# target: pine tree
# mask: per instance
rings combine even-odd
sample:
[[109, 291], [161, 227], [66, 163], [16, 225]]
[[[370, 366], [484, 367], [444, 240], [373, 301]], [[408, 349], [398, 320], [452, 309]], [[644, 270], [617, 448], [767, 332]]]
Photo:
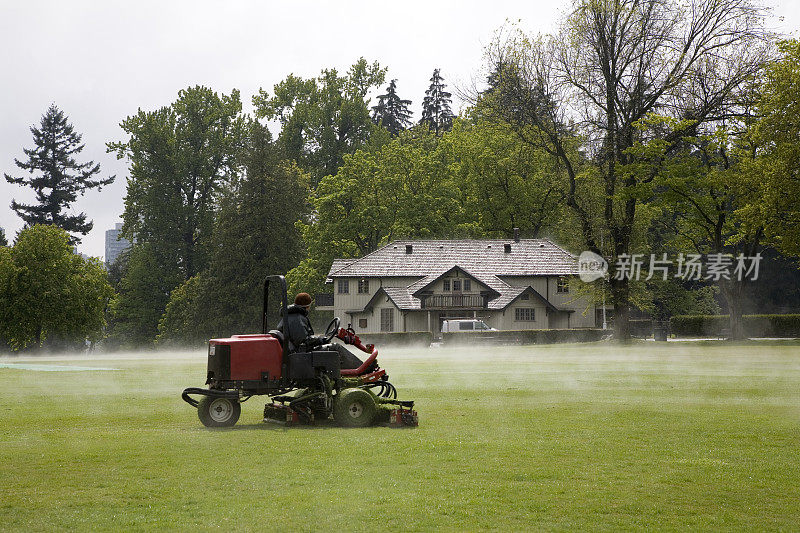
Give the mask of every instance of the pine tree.
[[386, 94], [378, 96], [378, 105], [373, 107], [373, 121], [377, 124], [381, 124], [390, 132], [392, 136], [396, 136], [411, 125], [410, 119], [412, 114], [408, 107], [413, 103], [409, 100], [404, 100], [400, 99], [396, 92], [396, 79], [392, 79], [386, 90]]
[[[88, 189], [99, 188], [114, 182], [115, 176], [104, 179], [92, 179], [100, 170], [100, 165], [91, 161], [80, 164], [72, 157], [81, 152], [85, 145], [80, 143], [82, 136], [76, 133], [64, 113], [53, 104], [42, 117], [39, 128], [30, 127], [36, 148], [22, 149], [28, 158], [28, 162], [15, 161], [16, 166], [29, 172], [31, 176], [16, 178], [5, 174], [5, 179], [10, 183], [28, 186], [35, 191], [38, 204], [32, 205], [21, 204], [12, 199], [11, 207], [25, 222], [27, 228], [36, 224], [54, 225], [68, 232], [85, 235], [92, 229], [93, 221], [86, 221], [86, 214], [71, 215], [65, 212], [77, 198], [79, 192], [82, 196]], [[73, 245], [80, 242], [80, 238], [70, 235], [70, 240]]]
[[6, 236], [5, 237], [5, 232], [3, 228], [0, 228], [0, 246], [8, 246], [8, 242]]
[[437, 135], [450, 130], [452, 126], [452, 122], [455, 115], [451, 111], [450, 105], [452, 102], [450, 92], [445, 91], [446, 86], [443, 79], [440, 75], [440, 69], [435, 69], [430, 80], [431, 84], [426, 91], [426, 95], [423, 101], [423, 107], [422, 118], [419, 124], [427, 124], [429, 128]]

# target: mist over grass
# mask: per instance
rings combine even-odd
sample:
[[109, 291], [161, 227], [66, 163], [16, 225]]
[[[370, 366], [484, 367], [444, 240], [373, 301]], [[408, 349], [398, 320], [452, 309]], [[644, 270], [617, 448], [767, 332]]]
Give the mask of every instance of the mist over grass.
[[208, 430], [199, 423], [195, 410], [180, 400], [181, 389], [205, 382], [206, 350], [49, 356], [54, 364], [113, 367], [119, 370], [88, 372], [42, 372], [0, 367], [0, 480], [0, 509], [5, 530], [227, 529], [365, 530], [698, 529], [794, 529], [800, 521], [800, 394], [800, 343], [653, 343], [621, 346], [605, 343], [519, 347], [477, 346], [468, 348], [382, 349], [379, 358], [403, 399], [416, 399], [421, 423], [417, 429], [310, 427], [285, 428], [260, 422], [265, 398], [256, 396], [243, 404], [240, 424], [229, 430]]

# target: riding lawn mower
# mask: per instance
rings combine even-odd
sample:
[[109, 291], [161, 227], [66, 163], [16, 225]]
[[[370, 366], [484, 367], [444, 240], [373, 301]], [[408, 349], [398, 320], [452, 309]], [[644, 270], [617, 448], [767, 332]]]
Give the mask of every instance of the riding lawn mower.
[[[331, 321], [324, 334], [324, 344], [314, 349], [293, 346], [280, 330], [268, 328], [270, 283], [277, 284], [281, 300], [280, 315], [284, 325], [288, 324], [286, 281], [282, 275], [271, 275], [265, 279], [262, 324], [262, 332], [208, 340], [207, 388], [189, 387], [182, 392], [182, 399], [197, 409], [200, 420], [207, 427], [232, 427], [239, 419], [242, 403], [253, 396], [266, 395], [272, 400], [264, 406], [264, 421], [277, 421], [291, 425], [301, 423], [314, 424], [331, 418], [344, 427], [363, 427], [376, 424], [395, 426], [417, 426], [418, 420], [413, 401], [397, 400], [397, 391], [377, 362], [378, 350], [371, 344], [364, 345], [351, 326], [342, 329], [338, 316]], [[329, 344], [335, 337], [369, 355], [358, 368], [341, 368], [339, 354]]]

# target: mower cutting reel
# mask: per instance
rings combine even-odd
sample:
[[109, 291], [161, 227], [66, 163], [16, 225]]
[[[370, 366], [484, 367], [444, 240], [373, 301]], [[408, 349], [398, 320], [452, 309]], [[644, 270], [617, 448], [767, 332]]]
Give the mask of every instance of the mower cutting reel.
[[269, 283], [277, 283], [281, 299], [280, 313], [283, 324], [288, 324], [286, 281], [283, 276], [272, 275], [266, 278], [264, 285], [264, 301], [261, 334], [235, 335], [229, 338], [210, 339], [208, 347], [207, 389], [192, 387], [183, 390], [182, 399], [197, 409], [200, 420], [206, 427], [230, 427], [238, 421], [241, 411], [241, 403], [256, 395], [269, 395], [272, 401], [264, 406], [264, 420], [282, 422], [290, 425], [297, 423], [317, 423], [331, 418], [344, 427], [363, 427], [379, 423], [392, 426], [417, 426], [418, 421], [413, 401], [398, 401], [396, 388], [389, 381], [385, 371], [377, 365], [378, 350], [372, 345], [363, 345], [352, 327], [340, 328], [338, 318], [334, 319], [326, 332], [328, 342], [335, 337], [369, 354], [359, 368], [341, 368], [339, 354], [329, 344], [313, 349], [290, 350], [290, 344], [279, 330], [268, 330]]

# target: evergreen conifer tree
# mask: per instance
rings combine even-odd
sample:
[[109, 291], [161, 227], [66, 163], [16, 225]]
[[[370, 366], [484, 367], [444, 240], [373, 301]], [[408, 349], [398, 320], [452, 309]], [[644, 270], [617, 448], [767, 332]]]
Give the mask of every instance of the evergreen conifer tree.
[[396, 92], [396, 79], [392, 79], [386, 90], [386, 94], [378, 96], [378, 105], [373, 107], [373, 121], [377, 124], [381, 124], [390, 132], [392, 136], [397, 136], [402, 131], [408, 128], [411, 124], [410, 118], [412, 114], [409, 108], [411, 101], [400, 99]]
[[[12, 200], [11, 207], [25, 222], [27, 228], [36, 224], [54, 225], [68, 232], [86, 235], [93, 227], [92, 221], [87, 222], [85, 213], [74, 215], [65, 212], [76, 199], [79, 192], [82, 196], [85, 191], [94, 188], [100, 188], [113, 182], [115, 175], [105, 179], [93, 179], [100, 171], [100, 165], [93, 162], [79, 163], [73, 157], [82, 151], [85, 145], [80, 143], [82, 136], [75, 132], [64, 113], [52, 104], [41, 118], [40, 127], [31, 126], [35, 147], [23, 150], [28, 159], [25, 163], [15, 159], [15, 164], [21, 169], [28, 171], [30, 176], [17, 178], [4, 174], [7, 182], [31, 187], [36, 193], [37, 204], [30, 205], [22, 204]], [[71, 245], [80, 242], [80, 238], [70, 234]]]
[[435, 69], [430, 80], [431, 84], [426, 91], [426, 95], [423, 101], [422, 119], [420, 120], [420, 124], [427, 124], [430, 130], [438, 135], [451, 129], [454, 116], [450, 107], [451, 101], [451, 93], [445, 90], [446, 86], [442, 77], [439, 69]]

